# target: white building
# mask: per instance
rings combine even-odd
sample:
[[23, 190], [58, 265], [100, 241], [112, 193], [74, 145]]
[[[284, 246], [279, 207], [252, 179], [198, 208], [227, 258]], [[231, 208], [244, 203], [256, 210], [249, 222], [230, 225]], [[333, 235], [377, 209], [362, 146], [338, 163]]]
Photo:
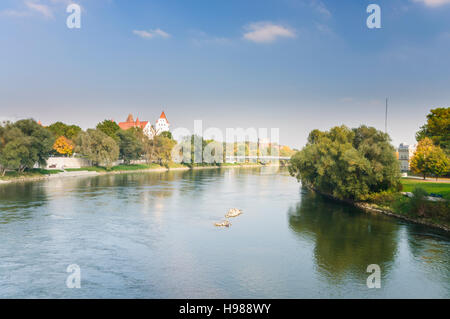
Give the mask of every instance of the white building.
[[125, 130], [136, 127], [141, 128], [146, 135], [151, 139], [155, 136], [165, 131], [169, 131], [170, 124], [167, 119], [164, 112], [162, 112], [160, 118], [156, 122], [155, 126], [151, 125], [150, 121], [140, 121], [138, 117], [135, 122], [132, 114], [129, 114], [125, 122], [119, 122], [118, 124], [121, 129]]
[[156, 122], [155, 128], [157, 136], [158, 135], [162, 133], [162, 132], [169, 131], [169, 128], [170, 124], [167, 119], [165, 114], [164, 111], [163, 111], [160, 116], [160, 117]]
[[152, 125], [148, 122], [143, 129], [144, 134], [150, 139], [152, 140], [156, 133], [156, 131]]
[[402, 172], [408, 172], [410, 169], [410, 160], [412, 157], [414, 153], [415, 149], [415, 145], [413, 146], [407, 145], [403, 143], [402, 142], [399, 146], [398, 151], [398, 159], [400, 162], [400, 167]]

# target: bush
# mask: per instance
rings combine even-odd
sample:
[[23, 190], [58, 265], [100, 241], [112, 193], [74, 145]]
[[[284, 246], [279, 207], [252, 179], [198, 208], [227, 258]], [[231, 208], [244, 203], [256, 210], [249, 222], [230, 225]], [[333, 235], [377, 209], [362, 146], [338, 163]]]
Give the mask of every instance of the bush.
[[431, 201], [426, 198], [428, 194], [426, 190], [420, 187], [416, 187], [412, 192], [414, 196], [410, 198], [403, 196], [394, 202], [392, 206], [393, 206], [395, 212], [399, 213], [413, 217], [420, 217], [427, 220], [431, 220], [440, 224], [450, 224], [450, 201]]
[[420, 187], [416, 187], [412, 192], [414, 196], [411, 199], [411, 212], [416, 214], [421, 217], [424, 217], [426, 214], [426, 207], [427, 201], [426, 196], [428, 196], [428, 194], [425, 189], [424, 189]]
[[368, 195], [363, 197], [362, 199], [367, 202], [374, 203], [381, 206], [389, 206], [394, 202], [399, 199], [402, 195], [398, 194], [391, 191], [381, 191], [383, 192], [376, 193], [372, 193]]

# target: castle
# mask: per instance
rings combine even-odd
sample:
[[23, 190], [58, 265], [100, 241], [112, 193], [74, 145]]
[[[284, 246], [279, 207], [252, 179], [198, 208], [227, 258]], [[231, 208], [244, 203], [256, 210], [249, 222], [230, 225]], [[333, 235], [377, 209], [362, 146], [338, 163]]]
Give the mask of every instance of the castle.
[[155, 126], [151, 125], [149, 121], [140, 121], [138, 117], [137, 117], [135, 122], [132, 114], [129, 114], [125, 122], [119, 122], [118, 124], [121, 129], [126, 130], [133, 127], [137, 127], [142, 129], [145, 135], [146, 135], [151, 139], [156, 135], [158, 135], [165, 131], [169, 131], [170, 124], [167, 119], [165, 114], [163, 110], [158, 120], [156, 121]]

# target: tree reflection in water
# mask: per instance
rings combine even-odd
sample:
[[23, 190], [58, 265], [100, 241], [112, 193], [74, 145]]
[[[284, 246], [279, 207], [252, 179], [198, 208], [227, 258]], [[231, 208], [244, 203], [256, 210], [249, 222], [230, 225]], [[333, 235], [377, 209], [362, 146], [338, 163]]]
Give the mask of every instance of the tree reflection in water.
[[387, 277], [392, 264], [395, 258], [397, 248], [399, 224], [384, 216], [367, 214], [349, 205], [333, 201], [321, 195], [302, 188], [301, 193], [301, 202], [289, 209], [288, 214], [290, 230], [305, 239], [314, 241], [314, 251], [315, 261], [319, 272], [329, 280], [335, 282], [341, 282], [351, 274], [357, 277], [358, 281], [365, 283], [365, 278], [369, 275], [366, 271], [368, 264], [378, 264], [382, 271], [382, 278]]
[[34, 208], [45, 205], [48, 201], [46, 188], [44, 187], [42, 183], [36, 182], [19, 182], [0, 186], [0, 224], [6, 224], [13, 221], [31, 218]]

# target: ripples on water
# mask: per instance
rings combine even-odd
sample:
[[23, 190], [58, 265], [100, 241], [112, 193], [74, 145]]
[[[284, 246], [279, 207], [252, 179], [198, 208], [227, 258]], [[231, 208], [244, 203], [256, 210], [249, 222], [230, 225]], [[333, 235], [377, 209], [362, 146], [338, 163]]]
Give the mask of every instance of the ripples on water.
[[[37, 182], [0, 185], [0, 297], [39, 298], [51, 297], [62, 298], [115, 297], [134, 298], [260, 298], [340, 298], [353, 297], [370, 298], [425, 297], [450, 298], [450, 243], [448, 234], [386, 217], [366, 214], [354, 208], [334, 202], [302, 189], [286, 172], [269, 167], [252, 169], [218, 169], [141, 173], [58, 179]], [[66, 284], [66, 267], [76, 263], [81, 267], [82, 289], [67, 289]], [[382, 289], [368, 289], [366, 267], [370, 264], [379, 264], [382, 270]], [[213, 223], [222, 219], [227, 210], [232, 207], [242, 208], [245, 214], [231, 220], [232, 226], [228, 229], [214, 228]]]

